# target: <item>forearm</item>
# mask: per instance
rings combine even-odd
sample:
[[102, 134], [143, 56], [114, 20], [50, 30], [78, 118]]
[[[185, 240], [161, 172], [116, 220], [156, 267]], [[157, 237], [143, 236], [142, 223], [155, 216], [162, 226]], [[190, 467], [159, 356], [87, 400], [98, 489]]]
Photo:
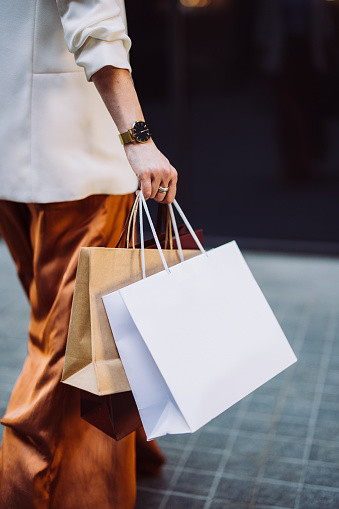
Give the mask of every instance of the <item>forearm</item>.
[[133, 124], [136, 120], [145, 120], [142, 111], [129, 71], [126, 69], [121, 69], [110, 66], [106, 66], [95, 73], [91, 78], [94, 83], [117, 127], [120, 132], [124, 132], [131, 128]]

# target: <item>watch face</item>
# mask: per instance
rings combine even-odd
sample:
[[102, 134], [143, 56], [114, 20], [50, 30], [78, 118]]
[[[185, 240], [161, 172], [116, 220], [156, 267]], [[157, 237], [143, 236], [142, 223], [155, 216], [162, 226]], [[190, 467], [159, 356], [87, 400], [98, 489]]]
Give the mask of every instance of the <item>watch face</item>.
[[149, 127], [145, 122], [141, 121], [138, 121], [134, 123], [132, 130], [133, 134], [133, 137], [137, 142], [141, 143], [145, 143], [150, 139], [151, 135], [149, 128]]

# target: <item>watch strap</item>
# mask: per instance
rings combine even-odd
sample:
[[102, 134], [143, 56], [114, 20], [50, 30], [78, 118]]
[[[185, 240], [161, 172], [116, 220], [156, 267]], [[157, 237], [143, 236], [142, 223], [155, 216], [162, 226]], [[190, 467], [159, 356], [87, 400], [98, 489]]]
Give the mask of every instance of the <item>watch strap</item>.
[[122, 144], [123, 145], [133, 142], [134, 140], [130, 131], [132, 130], [128, 130], [128, 131], [119, 134], [119, 137]]

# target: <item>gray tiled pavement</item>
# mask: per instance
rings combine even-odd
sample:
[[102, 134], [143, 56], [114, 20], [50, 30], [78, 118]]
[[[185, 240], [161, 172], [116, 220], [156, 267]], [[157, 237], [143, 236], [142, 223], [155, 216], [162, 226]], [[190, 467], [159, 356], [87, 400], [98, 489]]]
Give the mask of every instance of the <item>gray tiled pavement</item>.
[[[253, 272], [278, 318], [299, 359], [298, 363], [194, 434], [163, 437], [160, 443], [168, 459], [163, 476], [156, 479], [139, 479], [137, 509], [339, 509], [339, 259], [247, 253], [246, 257]], [[26, 351], [26, 331], [29, 313], [25, 298], [15, 277], [15, 272], [4, 246], [0, 242], [0, 414], [4, 412], [13, 384], [20, 370]]]

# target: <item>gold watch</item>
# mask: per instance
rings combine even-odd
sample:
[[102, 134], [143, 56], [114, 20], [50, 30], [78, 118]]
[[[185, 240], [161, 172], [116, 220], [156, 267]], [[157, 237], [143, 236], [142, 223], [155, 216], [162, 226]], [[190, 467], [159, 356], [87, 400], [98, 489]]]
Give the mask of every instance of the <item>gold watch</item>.
[[141, 143], [145, 143], [149, 141], [151, 137], [150, 130], [148, 124], [143, 121], [137, 121], [133, 124], [132, 128], [125, 132], [119, 134], [120, 141], [124, 145], [130, 143], [136, 142]]

